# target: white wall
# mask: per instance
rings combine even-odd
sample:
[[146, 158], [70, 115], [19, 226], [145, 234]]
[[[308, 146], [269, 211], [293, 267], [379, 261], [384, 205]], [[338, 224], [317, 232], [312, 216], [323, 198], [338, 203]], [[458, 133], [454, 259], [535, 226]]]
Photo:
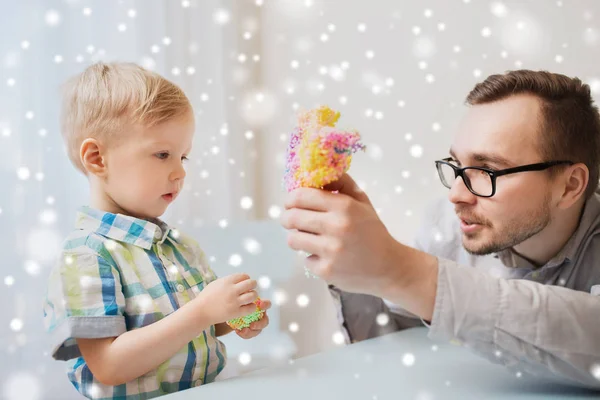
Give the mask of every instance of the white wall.
[[[58, 241], [72, 226], [75, 208], [86, 201], [86, 182], [72, 170], [62, 153], [57, 120], [57, 83], [95, 59], [117, 59], [146, 63], [152, 58], [156, 70], [181, 85], [195, 104], [198, 124], [195, 155], [188, 172], [188, 191], [165, 217], [183, 229], [230, 220], [267, 219], [272, 206], [281, 207], [284, 196], [281, 180], [287, 135], [294, 123], [294, 105], [305, 108], [324, 103], [343, 112], [339, 125], [360, 130], [370, 150], [355, 157], [350, 173], [363, 184], [391, 232], [402, 241], [409, 242], [418, 225], [420, 214], [428, 200], [446, 193], [435, 175], [433, 160], [446, 156], [454, 129], [463, 111], [462, 101], [474, 84], [490, 74], [518, 68], [545, 69], [581, 77], [592, 85], [597, 99], [600, 95], [600, 3], [593, 0], [540, 0], [520, 1], [448, 0], [410, 1], [286, 0], [242, 1], [192, 0], [188, 3], [176, 0], [95, 2], [80, 0], [34, 0], [27, 2], [3, 2], [0, 20], [0, 213], [0, 300], [4, 306], [0, 311], [0, 397], [11, 399], [64, 399], [74, 396], [60, 365], [44, 355], [40, 304], [46, 276]], [[283, 286], [289, 300], [282, 308], [282, 329], [296, 321], [300, 330], [293, 334], [301, 356], [330, 349], [335, 325], [323, 282], [304, 278], [300, 262], [292, 271], [296, 276]], [[48, 10], [58, 10], [62, 21], [55, 27], [45, 22]], [[298, 294], [308, 294], [311, 303], [305, 309], [295, 305]], [[230, 21], [216, 25], [213, 13], [224, 9]], [[246, 210], [239, 206], [243, 196], [252, 197], [254, 206]], [[18, 169], [28, 167], [32, 177], [19, 180]], [[53, 223], [42, 217], [47, 209], [58, 217]], [[15, 329], [14, 319], [24, 322], [22, 329]], [[93, 9], [89, 18], [82, 14], [85, 7]], [[128, 25], [125, 33], [117, 30], [120, 23]], [[128, 16], [129, 9], [138, 10], [135, 18]], [[84, 56], [84, 63], [76, 63], [77, 54]], [[163, 44], [164, 37], [171, 37], [171, 45]], [[159, 53], [151, 52], [152, 45], [159, 45]], [[61, 64], [54, 61], [56, 54], [63, 57]], [[187, 74], [187, 67], [194, 66], [195, 73]], [[27, 111], [34, 111], [33, 119], [26, 118]]]

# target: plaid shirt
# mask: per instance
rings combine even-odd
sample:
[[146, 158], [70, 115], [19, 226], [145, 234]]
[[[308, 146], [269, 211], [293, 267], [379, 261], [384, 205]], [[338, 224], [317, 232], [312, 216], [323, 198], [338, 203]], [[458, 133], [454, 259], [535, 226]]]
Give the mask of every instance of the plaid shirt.
[[77, 214], [76, 229], [66, 239], [60, 259], [50, 274], [44, 310], [45, 325], [51, 337], [53, 359], [69, 360], [68, 376], [77, 390], [89, 399], [147, 399], [212, 382], [225, 366], [226, 357], [224, 344], [216, 338], [214, 325], [203, 332], [156, 369], [134, 380], [118, 386], [106, 386], [95, 379], [80, 352], [75, 338], [94, 338], [117, 337], [125, 332], [146, 326], [163, 318], [193, 299], [207, 284], [216, 278], [197, 242], [158, 220], [151, 222], [120, 214], [107, 213], [84, 206]]

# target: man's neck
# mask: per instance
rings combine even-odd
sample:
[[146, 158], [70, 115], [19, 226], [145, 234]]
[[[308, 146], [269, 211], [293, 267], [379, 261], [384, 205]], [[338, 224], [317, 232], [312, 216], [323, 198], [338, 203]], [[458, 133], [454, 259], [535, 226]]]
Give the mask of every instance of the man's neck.
[[536, 266], [543, 266], [561, 251], [576, 231], [578, 227], [585, 203], [581, 203], [566, 210], [553, 218], [546, 228], [537, 234], [512, 248], [520, 256], [528, 260]]

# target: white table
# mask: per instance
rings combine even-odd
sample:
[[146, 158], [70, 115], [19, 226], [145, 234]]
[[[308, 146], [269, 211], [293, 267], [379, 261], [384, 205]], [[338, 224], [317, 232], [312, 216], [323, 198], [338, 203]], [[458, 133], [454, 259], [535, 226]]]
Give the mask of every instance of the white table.
[[[173, 400], [218, 398], [223, 399], [243, 399], [242, 393], [248, 393], [247, 399], [282, 399], [286, 400], [303, 399], [362, 399], [366, 400], [403, 399], [425, 400], [444, 399], [540, 399], [563, 399], [600, 398], [600, 393], [562, 385], [530, 377], [518, 377], [501, 366], [493, 364], [472, 354], [466, 349], [448, 344], [436, 344], [426, 338], [426, 328], [415, 328], [355, 344], [331, 351], [296, 360], [291, 364], [281, 368], [259, 370], [234, 378], [169, 395], [165, 399]], [[411, 354], [415, 361], [410, 365]]]

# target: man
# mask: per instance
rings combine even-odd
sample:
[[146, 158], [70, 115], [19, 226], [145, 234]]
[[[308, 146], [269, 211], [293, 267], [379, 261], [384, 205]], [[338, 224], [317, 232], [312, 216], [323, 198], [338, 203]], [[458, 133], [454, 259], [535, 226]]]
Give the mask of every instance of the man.
[[469, 109], [459, 128], [447, 159], [435, 161], [441, 181], [449, 190], [449, 203], [436, 205], [428, 215], [415, 248], [405, 246], [393, 239], [378, 217], [366, 194], [346, 175], [326, 189], [339, 190], [338, 194], [325, 190], [301, 188], [288, 195], [282, 225], [289, 230], [288, 243], [291, 248], [309, 253], [306, 264], [312, 272], [334, 285], [332, 291], [340, 309], [346, 331], [353, 341], [381, 334], [374, 327], [375, 316], [390, 309], [399, 315], [391, 320], [389, 330], [426, 323], [432, 339], [456, 340], [489, 359], [521, 372], [553, 377], [592, 388], [600, 387], [600, 194], [594, 194], [599, 182], [600, 149], [600, 117], [591, 97], [589, 86], [576, 79], [552, 73], [521, 70], [489, 77], [473, 89], [466, 99]]

